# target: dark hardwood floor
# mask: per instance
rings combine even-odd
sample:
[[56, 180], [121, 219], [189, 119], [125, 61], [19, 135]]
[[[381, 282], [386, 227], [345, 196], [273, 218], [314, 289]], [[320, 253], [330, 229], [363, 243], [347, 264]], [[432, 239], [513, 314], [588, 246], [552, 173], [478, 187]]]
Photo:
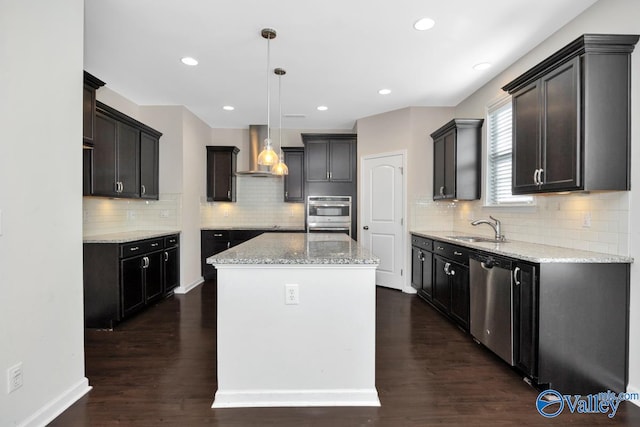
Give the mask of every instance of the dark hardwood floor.
[[376, 384], [382, 406], [377, 408], [365, 407], [344, 407], [211, 409], [216, 385], [216, 337], [215, 282], [207, 282], [187, 295], [173, 296], [110, 331], [86, 330], [86, 375], [94, 389], [52, 422], [50, 426], [297, 426], [419, 426], [442, 425], [466, 426], [527, 425], [607, 425], [640, 426], [640, 408], [629, 402], [623, 402], [612, 420], [603, 414], [571, 414], [566, 410], [556, 418], [547, 419], [538, 414], [535, 403], [538, 392], [526, 384], [513, 370], [487, 350], [477, 344], [415, 296], [381, 288], [377, 289], [377, 325]]

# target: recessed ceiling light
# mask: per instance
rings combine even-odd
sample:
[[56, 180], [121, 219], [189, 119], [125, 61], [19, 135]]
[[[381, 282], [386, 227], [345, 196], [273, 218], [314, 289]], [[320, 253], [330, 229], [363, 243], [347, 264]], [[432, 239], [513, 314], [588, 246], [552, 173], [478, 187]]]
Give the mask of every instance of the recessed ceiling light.
[[474, 65], [473, 64], [473, 69], [477, 71], [480, 71], [485, 70], [491, 67], [491, 64], [487, 62], [482, 62]]
[[317, 109], [317, 110], [321, 111], [325, 111], [329, 109], [328, 108], [327, 106], [320, 105], [322, 106], [318, 106]]
[[434, 27], [435, 23], [433, 19], [425, 17], [418, 20], [414, 23], [414, 28], [419, 31], [423, 31], [428, 30]]
[[194, 66], [198, 65], [198, 61], [195, 59], [191, 57], [183, 57], [182, 59], [181, 57], [181, 62], [186, 65], [193, 66]]
[[391, 90], [389, 89], [381, 89], [377, 92], [381, 95], [387, 95], [391, 93]]
[[228, 105], [226, 105], [222, 107], [224, 110], [228, 111], [232, 111], [236, 108], [235, 107]]

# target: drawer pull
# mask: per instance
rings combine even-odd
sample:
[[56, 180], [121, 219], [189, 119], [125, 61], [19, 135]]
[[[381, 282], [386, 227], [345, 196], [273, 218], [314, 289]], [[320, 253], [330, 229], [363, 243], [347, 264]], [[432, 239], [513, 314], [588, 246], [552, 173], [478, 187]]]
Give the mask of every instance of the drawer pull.
[[156, 242], [157, 243], [152, 243], [151, 245], [152, 247], [156, 247], [160, 244]]
[[441, 251], [445, 249], [444, 248], [439, 246], [437, 246], [436, 249]]
[[139, 246], [138, 248], [137, 246], [135, 247], [130, 248], [130, 251], [135, 251], [139, 250]]
[[464, 254], [458, 251], [454, 251], [454, 253], [453, 251], [454, 255], [458, 256], [462, 256]]
[[222, 234], [214, 233], [216, 234], [213, 234], [214, 237], [222, 237]]

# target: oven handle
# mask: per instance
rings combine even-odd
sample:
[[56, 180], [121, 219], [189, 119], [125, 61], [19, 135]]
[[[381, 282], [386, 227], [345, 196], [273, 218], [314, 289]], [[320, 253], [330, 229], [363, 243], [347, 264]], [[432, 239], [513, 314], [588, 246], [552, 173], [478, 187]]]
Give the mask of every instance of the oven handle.
[[341, 204], [333, 203], [330, 204], [324, 203], [309, 202], [310, 207], [311, 206], [322, 207], [350, 207], [350, 204], [346, 203], [339, 203]]

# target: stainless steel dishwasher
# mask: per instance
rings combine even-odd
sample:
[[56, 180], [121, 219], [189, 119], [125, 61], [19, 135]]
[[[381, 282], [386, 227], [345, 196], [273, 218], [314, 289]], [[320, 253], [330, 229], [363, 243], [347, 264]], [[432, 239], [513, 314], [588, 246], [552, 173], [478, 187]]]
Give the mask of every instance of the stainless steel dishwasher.
[[473, 337], [510, 364], [514, 366], [513, 337], [513, 303], [512, 280], [512, 261], [506, 258], [484, 254], [476, 253], [470, 255], [470, 331]]

